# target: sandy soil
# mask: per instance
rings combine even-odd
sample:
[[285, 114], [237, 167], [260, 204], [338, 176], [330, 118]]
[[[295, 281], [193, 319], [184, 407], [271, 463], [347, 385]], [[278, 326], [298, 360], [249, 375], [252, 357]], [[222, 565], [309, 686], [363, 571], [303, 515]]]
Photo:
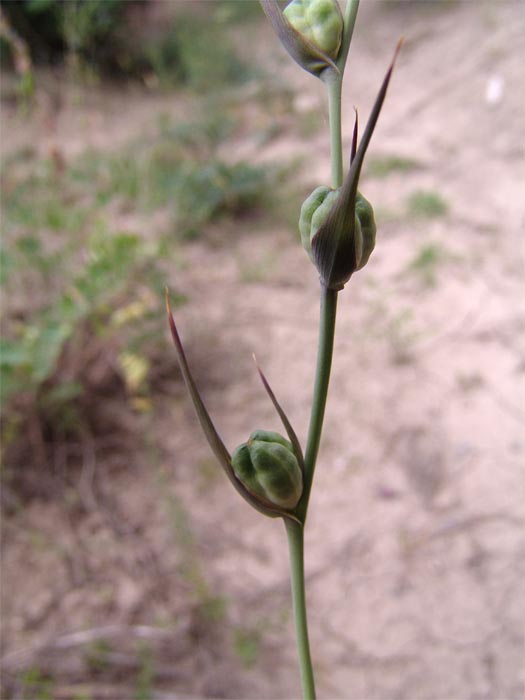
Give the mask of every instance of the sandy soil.
[[[307, 567], [312, 649], [321, 697], [354, 700], [522, 700], [525, 696], [524, 380], [525, 322], [523, 262], [525, 150], [522, 88], [525, 18], [521, 3], [368, 3], [361, 8], [345, 85], [344, 139], [348, 147], [355, 104], [364, 121], [399, 35], [407, 38], [370, 151], [416, 159], [420, 168], [382, 178], [364, 177], [361, 190], [377, 205], [378, 243], [370, 262], [340, 295], [334, 366], [323, 439], [307, 529]], [[155, 664], [159, 680], [155, 697], [295, 698], [300, 695], [289, 603], [286, 542], [281, 523], [264, 520], [242, 502], [215, 468], [180, 384], [174, 381], [171, 398], [159, 397], [160, 419], [149, 426], [152, 448], [127, 466], [97, 463], [99, 506], [77, 519], [66, 518], [60, 503], [33, 503], [4, 525], [4, 666], [11, 673], [28, 666], [39, 644], [62, 672], [56, 698], [80, 691], [89, 667], [82, 630], [111, 626], [109, 659], [122, 673], [92, 697], [123, 697], [135, 642], [154, 641], [161, 652]], [[317, 336], [318, 286], [316, 275], [289, 230], [235, 236], [227, 247], [204, 240], [187, 246], [183, 270], [174, 271], [172, 281], [190, 297], [176, 316], [195, 373], [227, 444], [232, 448], [256, 428], [279, 428], [250, 360], [254, 351], [303, 442], [307, 429]], [[236, 154], [270, 162], [304, 156], [304, 192], [329, 179], [329, 153], [324, 129], [306, 138], [296, 131], [294, 122], [323, 103], [322, 85], [291, 64], [284, 73], [294, 91], [294, 111], [276, 137], [263, 145], [247, 132]], [[408, 196], [419, 189], [437, 192], [448, 204], [447, 214], [430, 220], [406, 215]], [[95, 105], [85, 138], [101, 143], [119, 128], [116, 110]], [[436, 245], [443, 253], [432, 281], [411, 264], [423, 247]], [[225, 607], [215, 623], [213, 609], [204, 621], [187, 602], [204, 598]], [[78, 145], [77, 114], [60, 113], [74, 150]], [[134, 128], [138, 134], [151, 117], [151, 104], [135, 113]], [[258, 647], [254, 665], [245, 654], [250, 639]], [[277, 48], [267, 60], [281, 67], [282, 55]], [[178, 109], [163, 98], [157, 109]]]

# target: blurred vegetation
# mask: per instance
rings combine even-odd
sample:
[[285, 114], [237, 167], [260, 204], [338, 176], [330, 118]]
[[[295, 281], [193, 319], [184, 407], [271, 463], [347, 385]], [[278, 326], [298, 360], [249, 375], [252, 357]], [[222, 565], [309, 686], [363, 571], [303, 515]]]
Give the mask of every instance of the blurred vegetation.
[[369, 177], [384, 178], [393, 173], [399, 173], [403, 174], [412, 172], [422, 168], [421, 163], [415, 159], [401, 155], [390, 154], [388, 155], [373, 155], [369, 157], [366, 166], [366, 173]]
[[417, 218], [437, 218], [445, 216], [448, 212], [448, 207], [447, 203], [439, 193], [429, 190], [417, 190], [410, 195], [407, 202], [408, 215]]
[[[178, 372], [165, 319], [164, 286], [169, 281], [172, 303], [184, 304], [185, 298], [173, 283], [174, 271], [184, 268], [186, 248], [197, 236], [216, 245], [231, 240], [234, 230], [254, 231], [263, 217], [273, 216], [282, 199], [283, 167], [259, 166], [240, 158], [235, 148], [246, 136], [244, 104], [250, 95], [250, 120], [258, 104], [272, 105], [271, 129], [263, 125], [254, 137], [274, 138], [274, 110], [289, 113], [292, 93], [287, 87], [262, 80], [237, 92], [228, 89], [256, 75], [235, 42], [236, 23], [261, 16], [256, 2], [183, 3], [26, 0], [2, 3], [3, 69], [14, 69], [20, 84], [13, 92], [11, 75], [0, 92], [15, 129], [30, 137], [38, 128], [37, 139], [16, 150], [10, 144], [0, 175], [2, 194], [2, 237], [0, 255], [2, 301], [0, 359], [0, 418], [4, 452], [0, 475], [3, 483], [2, 503], [10, 514], [22, 514], [28, 498], [52, 498], [79, 531], [79, 546], [74, 545], [72, 569], [85, 556], [83, 526], [75, 516], [95, 508], [118, 539], [118, 553], [129, 548], [129, 539], [122, 543], [119, 503], [111, 491], [111, 468], [134, 463], [134, 452], [166, 449], [154, 441], [159, 394], [172, 390]], [[67, 652], [81, 670], [78, 678], [55, 666], [52, 656], [39, 655], [5, 681], [7, 697], [48, 698], [64, 695], [63, 683], [72, 679], [72, 697], [95, 698], [90, 685], [105, 687], [117, 679], [131, 688], [126, 697], [150, 698], [159, 682], [171, 686], [173, 644], [155, 640], [150, 647], [132, 636], [116, 640], [102, 637]], [[148, 88], [172, 89], [178, 118], [156, 115], [136, 139], [88, 149], [79, 154], [47, 118], [68, 121], [70, 109], [85, 124], [96, 97], [95, 113], [118, 76]], [[188, 609], [188, 659], [202, 636], [213, 652], [222, 636], [221, 623], [229, 613], [229, 601], [211, 584], [187, 514], [167, 481], [158, 500], [166, 512], [180, 560], [156, 591], [181, 586], [174, 599], [187, 599]], [[252, 665], [260, 651], [260, 631], [242, 627], [225, 645], [244, 667]], [[36, 558], [60, 547], [54, 539], [35, 530], [32, 545]], [[152, 24], [150, 14], [157, 5], [178, 6], [171, 22]], [[86, 621], [96, 626], [100, 602], [86, 602]], [[83, 91], [84, 79], [105, 81], [102, 90]], [[154, 626], [173, 623], [162, 612]], [[87, 590], [87, 583], [74, 581], [75, 590]], [[216, 478], [202, 470], [201, 480]], [[104, 588], [103, 597], [119, 596]], [[155, 568], [147, 578], [162, 577]], [[56, 558], [68, 562], [68, 551]], [[99, 575], [90, 571], [89, 584]], [[165, 97], [151, 103], [166, 105]], [[51, 99], [45, 86], [52, 82]], [[84, 137], [76, 133], [74, 146]]]
[[29, 47], [32, 59], [36, 63], [56, 63], [64, 59], [66, 55], [75, 55], [87, 63], [103, 68], [116, 68], [124, 61], [123, 52], [126, 46], [125, 31], [127, 3], [122, 0], [107, 2], [103, 0], [71, 0], [67, 2], [56, 2], [56, 0], [10, 0], [2, 3], [3, 12], [10, 26]]
[[146, 43], [139, 63], [146, 63], [148, 67], [155, 75], [161, 86], [170, 87], [176, 84], [186, 85], [198, 90], [212, 90], [226, 85], [230, 86], [244, 82], [252, 76], [253, 70], [245, 62], [240, 60], [226, 34], [217, 32], [217, 28], [213, 22], [203, 22], [202, 18], [186, 14], [162, 36]]
[[[0, 262], [4, 292], [3, 331], [0, 368], [3, 443], [9, 448], [21, 444], [27, 448], [28, 425], [32, 425], [43, 441], [86, 431], [98, 432], [92, 418], [108, 400], [118, 398], [123, 408], [134, 411], [148, 411], [151, 386], [168, 368], [173, 371], [173, 357], [167, 342], [162, 295], [168, 267], [179, 264], [181, 247], [186, 239], [203, 233], [211, 222], [243, 216], [268, 208], [278, 172], [239, 161], [230, 162], [221, 158], [219, 146], [234, 135], [235, 121], [212, 110], [202, 121], [173, 123], [165, 117], [154, 134], [112, 152], [92, 150], [69, 161], [58, 150], [43, 160], [31, 148], [18, 151], [6, 161], [2, 176], [4, 232]], [[165, 224], [159, 229], [144, 231], [144, 224], [157, 210]], [[122, 216], [131, 223], [125, 226], [114, 223]], [[174, 302], [183, 301], [175, 292]]]
[[441, 268], [448, 263], [459, 261], [459, 256], [452, 253], [445, 247], [441, 244], [432, 242], [422, 245], [407, 267], [407, 271], [416, 273], [419, 277], [421, 283], [424, 287], [431, 288], [437, 285]]
[[[3, 58], [9, 58], [16, 68], [18, 46], [25, 46], [32, 62], [37, 65], [66, 65], [94, 78], [102, 75], [143, 79], [149, 86], [168, 87], [183, 85], [199, 90], [210, 90], [243, 82], [253, 76], [253, 70], [244, 57], [241, 61], [228, 32], [229, 27], [253, 18], [257, 3], [232, 0], [217, 0], [213, 3], [180, 1], [168, 4], [143, 0], [69, 0], [63, 3], [52, 0], [7, 0], [2, 3], [2, 16], [9, 31], [1, 32], [0, 45]], [[164, 12], [159, 21], [159, 6], [169, 7], [169, 12]]]
[[32, 698], [35, 700], [53, 700], [53, 681], [49, 678], [37, 667], [32, 667], [22, 675], [21, 681], [22, 689], [21, 696], [24, 698]]
[[237, 627], [234, 631], [234, 635], [233, 642], [234, 650], [244, 667], [249, 668], [253, 667], [257, 661], [260, 651], [262, 632], [257, 629]]

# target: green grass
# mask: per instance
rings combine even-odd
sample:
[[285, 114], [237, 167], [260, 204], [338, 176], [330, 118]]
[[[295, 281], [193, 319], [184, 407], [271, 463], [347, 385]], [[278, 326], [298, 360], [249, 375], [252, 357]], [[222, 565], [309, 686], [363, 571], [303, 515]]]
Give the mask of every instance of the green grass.
[[[161, 300], [167, 266], [176, 264], [183, 240], [204, 233], [211, 222], [245, 216], [274, 207], [271, 194], [277, 182], [275, 172], [243, 162], [226, 162], [217, 153], [235, 132], [235, 119], [210, 109], [199, 120], [178, 123], [162, 118], [157, 133], [114, 151], [90, 151], [68, 162], [43, 159], [27, 148], [11, 157], [2, 175], [4, 226], [0, 264], [5, 297], [1, 370], [3, 408], [10, 406], [10, 419], [4, 426], [4, 434], [14, 438], [30, 405], [43, 411], [54, 424], [57, 420], [62, 430], [78, 424], [77, 402], [87, 390], [84, 374], [86, 341], [93, 347], [111, 348], [112, 364], [127, 388], [131, 406], [144, 408], [150, 369], [158, 364], [158, 354], [165, 346], [165, 320]], [[170, 220], [165, 231], [140, 232], [141, 221], [148, 221], [153, 211], [165, 210]], [[138, 231], [114, 230], [112, 222], [118, 211], [136, 217]], [[62, 376], [61, 365], [66, 363], [69, 370]]]
[[[254, 76], [254, 68], [245, 61], [240, 59], [233, 43], [225, 30], [225, 23], [210, 22], [207, 8], [205, 14], [186, 12], [181, 13], [166, 31], [146, 45], [144, 53], [160, 85], [169, 88], [181, 83], [194, 90], [206, 92], [222, 90], [242, 83]], [[229, 11], [224, 5], [223, 10]]]
[[216, 160], [197, 168], [192, 165], [181, 166], [177, 180], [174, 184], [174, 193], [177, 203], [176, 219], [184, 236], [193, 237], [201, 232], [206, 223], [225, 217], [239, 217], [271, 202], [268, 173], [265, 169], [242, 162], [232, 165]]
[[162, 140], [168, 140], [185, 150], [187, 154], [197, 157], [208, 158], [215, 155], [218, 146], [232, 136], [238, 124], [238, 119], [225, 108], [221, 101], [208, 97], [203, 104], [202, 108], [203, 116], [196, 120], [186, 121], [175, 121], [168, 115], [160, 115], [158, 122], [159, 134]]
[[91, 671], [95, 673], [99, 673], [106, 670], [110, 667], [110, 656], [114, 649], [108, 640], [101, 638], [89, 643], [85, 651], [86, 662]]
[[227, 616], [227, 599], [218, 595], [214, 595], [208, 592], [208, 594], [202, 597], [201, 601], [199, 602], [198, 611], [201, 618], [203, 621], [211, 623], [219, 623]]
[[[261, 16], [256, 2], [239, 2], [232, 0], [215, 0], [207, 6], [201, 3], [180, 2], [176, 11], [166, 16], [161, 26], [152, 24], [147, 33], [130, 18], [128, 10], [129, 3], [122, 0], [91, 0], [87, 2], [57, 2], [53, 0], [29, 0], [23, 3], [8, 3], [5, 12], [17, 31], [28, 44], [31, 54], [55, 64], [60, 61], [80, 80], [98, 81], [104, 74], [141, 80], [151, 87], [170, 87], [183, 85], [192, 90], [221, 90], [249, 79], [255, 71], [248, 58], [239, 56], [235, 42], [229, 34], [233, 24]], [[30, 101], [34, 91], [34, 76], [29, 70], [16, 86], [16, 92], [22, 105]], [[16, 43], [0, 37], [1, 58], [16, 64], [17, 56]]]
[[428, 243], [423, 245], [408, 265], [407, 270], [418, 275], [424, 286], [429, 287], [434, 287], [437, 283], [440, 269], [446, 264], [450, 262], [457, 261], [458, 257], [449, 252], [443, 245], [436, 243]]
[[448, 206], [446, 202], [439, 193], [429, 190], [419, 190], [412, 193], [409, 197], [407, 203], [407, 212], [410, 217], [430, 219], [444, 217], [448, 212]]
[[140, 662], [136, 682], [136, 686], [134, 694], [134, 700], [150, 700], [153, 696], [153, 685], [155, 674], [155, 664], [154, 653], [148, 644], [142, 641], [139, 647], [139, 658]]
[[53, 688], [53, 680], [38, 667], [33, 666], [23, 673], [20, 682], [21, 697], [25, 700], [53, 700], [54, 695]]
[[214, 11], [214, 17], [215, 21], [226, 26], [231, 26], [231, 22], [239, 23], [243, 23], [255, 20], [260, 20], [260, 5], [254, 0], [219, 0], [215, 2]]
[[71, 177], [76, 182], [93, 187], [96, 203], [103, 207], [117, 200], [127, 210], [148, 213], [167, 206], [173, 214], [173, 228], [182, 237], [193, 237], [202, 232], [210, 221], [226, 217], [238, 217], [262, 206], [267, 207], [271, 200], [270, 193], [274, 173], [267, 168], [253, 166], [243, 161], [228, 163], [218, 155], [218, 146], [233, 134], [234, 124], [231, 119], [215, 116], [194, 123], [184, 122], [173, 124], [166, 120], [162, 121], [158, 136], [148, 142], [136, 143], [121, 151], [109, 154], [90, 152], [72, 168]]
[[34, 160], [30, 170], [24, 165], [18, 169], [13, 165], [5, 170], [2, 178], [4, 218], [6, 230], [13, 228], [21, 232], [38, 231], [78, 233], [89, 218], [89, 209], [84, 201], [83, 192], [64, 182], [51, 161], [45, 160]]
[[392, 154], [390, 155], [380, 155], [372, 156], [367, 160], [366, 169], [366, 176], [374, 178], [384, 178], [393, 173], [400, 173], [402, 174], [409, 173], [422, 169], [421, 163], [415, 159], [409, 157]]
[[256, 629], [251, 629], [239, 627], [234, 630], [233, 643], [233, 647], [236, 654], [245, 668], [250, 668], [254, 666], [260, 653], [261, 635], [260, 631]]
[[214, 217], [241, 215], [262, 204], [267, 204], [274, 174], [267, 168], [253, 166], [243, 161], [225, 161], [219, 156], [218, 147], [234, 135], [235, 123], [231, 118], [215, 113], [211, 104], [209, 116], [196, 121], [173, 123], [166, 119], [162, 120], [157, 134], [116, 151], [105, 152], [92, 150], [68, 164], [60, 173], [52, 161], [31, 159], [16, 168], [16, 158], [2, 180], [5, 194], [4, 209], [6, 228], [18, 238], [45, 231], [72, 236], [79, 234], [92, 222], [93, 216], [116, 204], [131, 212], [146, 213], [168, 206], [173, 210], [176, 222], [190, 229], [205, 225]]

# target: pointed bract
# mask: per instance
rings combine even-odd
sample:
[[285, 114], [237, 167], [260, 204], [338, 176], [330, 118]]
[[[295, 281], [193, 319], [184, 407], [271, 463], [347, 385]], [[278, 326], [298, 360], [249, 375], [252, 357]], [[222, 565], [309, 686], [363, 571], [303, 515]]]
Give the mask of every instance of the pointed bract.
[[167, 313], [171, 333], [181, 373], [195, 409], [197, 417], [212, 450], [233, 486], [246, 501], [261, 513], [270, 517], [284, 517], [299, 522], [294, 515], [280, 509], [270, 502], [263, 499], [258, 494], [252, 493], [240, 482], [232, 468], [231, 457], [215, 427], [200, 395], [188, 365], [185, 354], [175, 323], [171, 308], [168, 288], [165, 292]]
[[253, 356], [254, 361], [264, 387], [276, 410], [283, 424], [292, 445], [301, 470], [304, 474], [304, 458], [300, 444], [296, 434], [288, 418], [276, 398], [274, 393], [260, 367], [254, 354]]
[[366, 153], [383, 105], [392, 74], [397, 57], [403, 43], [402, 38], [397, 44], [392, 61], [383, 80], [382, 84], [375, 101], [354, 159], [353, 157], [350, 169], [343, 188], [347, 197], [355, 196], [357, 192], [359, 178]]
[[359, 179], [365, 155], [378, 119], [386, 94], [396, 59], [402, 44], [401, 40], [397, 46], [392, 62], [387, 72], [375, 101], [360, 143], [356, 151], [355, 146], [357, 139], [357, 117], [355, 125], [352, 145], [351, 164], [338, 197], [324, 222], [312, 239], [311, 243], [312, 255], [323, 284], [329, 289], [341, 290], [359, 266], [362, 243], [357, 237], [362, 233], [356, 228], [361, 225], [356, 217], [356, 202]]
[[355, 118], [354, 127], [353, 131], [351, 148], [350, 165], [351, 165], [355, 157], [357, 149], [358, 131], [358, 113], [356, 108], [354, 106]]
[[169, 325], [174, 344], [179, 365], [182, 375], [196, 412], [199, 421], [209, 444], [218, 460], [227, 472], [231, 468], [231, 458], [229, 453], [216, 430], [197, 388], [189, 368], [184, 351], [175, 323], [171, 309], [168, 290], [166, 288], [166, 303]]

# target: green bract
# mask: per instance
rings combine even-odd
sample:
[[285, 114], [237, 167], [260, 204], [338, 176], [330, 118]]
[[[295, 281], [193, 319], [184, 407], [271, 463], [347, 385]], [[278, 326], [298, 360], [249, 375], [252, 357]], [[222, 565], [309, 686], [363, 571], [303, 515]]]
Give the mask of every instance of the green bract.
[[338, 3], [334, 0], [294, 0], [284, 9], [283, 14], [295, 29], [330, 57], [336, 59], [340, 50], [343, 27], [343, 18]]
[[302, 472], [291, 443], [277, 433], [269, 431], [257, 430], [252, 433], [248, 442], [237, 447], [232, 456], [232, 467], [237, 477], [246, 488], [253, 494], [281, 508], [291, 510], [296, 506], [301, 496], [303, 487]]

